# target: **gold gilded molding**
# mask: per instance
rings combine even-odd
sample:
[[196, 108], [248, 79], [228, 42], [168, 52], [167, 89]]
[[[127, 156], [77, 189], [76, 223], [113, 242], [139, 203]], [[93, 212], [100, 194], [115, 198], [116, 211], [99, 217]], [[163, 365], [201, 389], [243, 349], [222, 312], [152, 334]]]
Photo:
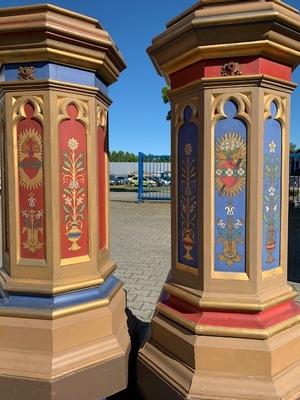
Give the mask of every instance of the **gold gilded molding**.
[[97, 103], [97, 128], [100, 127], [102, 127], [106, 133], [107, 125], [107, 115], [108, 113], [106, 108], [99, 103]]
[[0, 100], [0, 119], [3, 123], [5, 120], [5, 100], [3, 96]]
[[175, 104], [175, 109], [174, 116], [175, 114], [174, 121], [174, 122], [176, 133], [180, 127], [184, 122], [184, 111], [188, 106], [190, 107], [192, 111], [192, 115], [190, 119], [190, 122], [197, 124], [198, 120], [198, 111], [197, 104], [198, 98], [196, 97], [191, 97], [190, 99], [183, 102], [178, 102], [180, 103]]
[[238, 109], [237, 112], [236, 117], [240, 117], [242, 119], [249, 125], [251, 121], [251, 112], [252, 108], [251, 103], [251, 95], [250, 91], [245, 93], [229, 93], [213, 94], [211, 100], [212, 104], [211, 105], [212, 132], [214, 134], [215, 125], [217, 121], [226, 117], [224, 110], [225, 103], [230, 100], [234, 101], [237, 105]]
[[277, 113], [275, 117], [275, 119], [279, 121], [281, 124], [283, 129], [285, 129], [287, 120], [287, 101], [286, 97], [282, 97], [274, 94], [270, 94], [266, 93], [264, 97], [264, 118], [265, 120], [271, 117], [272, 115], [270, 109], [271, 103], [274, 101], [277, 107]]
[[290, 300], [296, 297], [298, 293], [293, 290], [287, 292], [281, 295], [265, 301], [261, 302], [257, 301], [254, 299], [247, 302], [245, 300], [244, 302], [235, 300], [221, 299], [223, 298], [215, 299], [208, 299], [202, 297], [203, 292], [199, 292], [199, 295], [194, 294], [190, 291], [184, 290], [178, 286], [174, 284], [170, 283], [165, 283], [163, 287], [166, 292], [171, 295], [180, 299], [189, 304], [199, 308], [216, 309], [232, 310], [249, 311], [262, 311], [272, 307], [282, 302]]
[[43, 97], [41, 96], [21, 96], [19, 97], [13, 97], [12, 102], [13, 115], [13, 119], [14, 127], [15, 127], [17, 122], [22, 119], [26, 119], [26, 114], [24, 108], [27, 103], [31, 103], [34, 109], [33, 113], [32, 118], [37, 120], [43, 125], [44, 121], [43, 110]]
[[69, 105], [74, 104], [77, 108], [78, 114], [76, 118], [76, 120], [80, 121], [85, 126], [86, 132], [88, 135], [89, 133], [89, 112], [88, 103], [87, 101], [83, 101], [76, 98], [64, 97], [58, 97], [58, 118], [57, 120], [58, 124], [61, 122], [70, 118], [67, 109]]
[[212, 279], [234, 280], [239, 280], [248, 281], [249, 279], [249, 277], [247, 273], [228, 272], [219, 272], [213, 271], [212, 275]]
[[169, 308], [159, 303], [156, 308], [157, 312], [178, 323], [193, 333], [197, 335], [213, 336], [228, 337], [245, 338], [249, 338], [261, 340], [265, 340], [300, 323], [300, 314], [286, 320], [270, 327], [265, 329], [245, 328], [235, 328], [219, 326], [215, 326], [200, 324], [195, 323], [197, 322], [190, 321], [184, 318], [176, 312]]
[[109, 305], [119, 290], [121, 290], [123, 283], [119, 282], [113, 289], [109, 295], [105, 298], [73, 306], [67, 307], [57, 310], [52, 311], [50, 310], [23, 309], [15, 307], [14, 308], [4, 307], [0, 307], [0, 316], [9, 316], [17, 318], [28, 318], [32, 319], [53, 320], [64, 317], [104, 307]]

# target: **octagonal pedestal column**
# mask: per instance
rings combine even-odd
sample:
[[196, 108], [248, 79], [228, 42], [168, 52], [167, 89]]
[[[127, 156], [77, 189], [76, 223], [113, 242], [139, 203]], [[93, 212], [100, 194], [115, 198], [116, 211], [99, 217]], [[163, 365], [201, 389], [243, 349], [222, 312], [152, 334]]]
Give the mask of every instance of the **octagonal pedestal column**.
[[17, 400], [63, 399], [82, 400], [98, 400], [124, 389], [127, 384], [127, 364], [130, 345], [125, 314], [125, 294], [120, 281], [112, 275], [116, 265], [110, 260], [108, 234], [108, 203], [107, 111], [111, 102], [107, 93], [108, 87], [125, 67], [122, 57], [109, 36], [96, 20], [50, 5], [37, 5], [0, 10], [1, 97], [0, 104], [1, 109], [3, 264], [0, 274], [1, 288], [0, 311], [0, 388], [2, 398]]
[[[292, 68], [298, 65], [300, 52], [296, 40], [300, 19], [295, 10], [279, 1], [218, 1], [209, 0], [201, 2], [169, 23], [167, 30], [154, 40], [148, 51], [158, 70], [168, 77], [171, 87], [169, 94], [172, 110], [172, 261], [170, 276], [164, 286], [164, 292], [151, 323], [151, 337], [139, 354], [139, 385], [146, 400], [174, 399], [252, 399], [287, 400], [297, 399], [300, 394], [300, 307], [294, 302], [295, 292], [287, 282], [287, 245], [290, 95], [295, 86], [291, 81]], [[280, 47], [281, 54], [273, 49]]]

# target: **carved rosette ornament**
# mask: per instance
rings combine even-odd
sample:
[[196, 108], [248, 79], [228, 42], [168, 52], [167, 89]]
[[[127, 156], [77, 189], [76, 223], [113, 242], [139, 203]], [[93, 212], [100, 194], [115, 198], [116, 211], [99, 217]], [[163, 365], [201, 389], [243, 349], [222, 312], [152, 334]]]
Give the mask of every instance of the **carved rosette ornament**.
[[230, 61], [230, 62], [224, 64], [222, 68], [221, 69], [221, 76], [237, 76], [243, 74], [241, 73], [240, 64], [237, 62]]
[[33, 66], [20, 66], [18, 69], [18, 79], [21, 80], [34, 80], [35, 78], [35, 67]]

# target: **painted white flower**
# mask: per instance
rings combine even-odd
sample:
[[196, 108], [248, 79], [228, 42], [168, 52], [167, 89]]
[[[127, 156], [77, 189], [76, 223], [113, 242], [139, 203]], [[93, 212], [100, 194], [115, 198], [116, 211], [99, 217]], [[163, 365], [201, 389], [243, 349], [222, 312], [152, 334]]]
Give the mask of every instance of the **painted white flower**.
[[66, 204], [71, 206], [72, 204], [72, 199], [70, 197], [66, 196], [65, 197], [64, 199], [65, 203]]
[[231, 205], [227, 205], [229, 206], [225, 207], [226, 212], [227, 210], [227, 215], [234, 215], [235, 207]]
[[34, 208], [36, 204], [36, 200], [37, 201], [32, 194], [31, 194], [28, 200], [28, 204], [30, 208]]
[[79, 142], [73, 137], [74, 138], [70, 138], [68, 141], [68, 147], [72, 150], [76, 150], [78, 148], [79, 144]]
[[43, 214], [44, 213], [40, 210], [38, 210], [35, 215], [35, 217], [38, 221], [41, 217], [42, 219]]
[[269, 189], [269, 194], [270, 196], [274, 196], [275, 194], [275, 189], [272, 185]]
[[270, 209], [269, 206], [266, 205], [266, 212], [269, 212]]
[[217, 225], [222, 228], [225, 228], [226, 225], [225, 224], [223, 220], [224, 219], [220, 219]]
[[238, 175], [243, 176], [245, 174], [245, 170], [243, 168], [239, 168], [238, 172], [237, 170], [238, 174]]
[[234, 172], [232, 169], [228, 168], [225, 172], [226, 175], [228, 176], [232, 176]]
[[79, 183], [78, 181], [73, 179], [73, 180], [70, 181], [69, 188], [72, 190], [77, 189], [79, 187]]
[[222, 170], [221, 169], [217, 169], [216, 172], [216, 173], [217, 176], [221, 176], [222, 174]]
[[77, 199], [77, 205], [81, 205], [83, 202], [84, 198], [83, 194], [81, 197], [80, 195]]
[[242, 226], [243, 226], [243, 225], [240, 219], [237, 219], [235, 224], [234, 225], [235, 228], [237, 229]]
[[269, 149], [270, 153], [275, 153], [276, 149], [276, 143], [272, 140], [269, 144]]

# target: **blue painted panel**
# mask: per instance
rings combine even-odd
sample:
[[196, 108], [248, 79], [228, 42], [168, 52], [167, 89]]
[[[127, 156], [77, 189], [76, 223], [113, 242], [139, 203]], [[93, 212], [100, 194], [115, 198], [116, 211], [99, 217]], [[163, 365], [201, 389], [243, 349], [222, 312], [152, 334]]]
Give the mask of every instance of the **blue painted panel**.
[[264, 144], [264, 179], [263, 188], [264, 192], [263, 215], [263, 242], [262, 265], [264, 271], [270, 270], [276, 268], [280, 265], [280, 250], [281, 204], [281, 184], [282, 144], [282, 131], [281, 124], [275, 119], [277, 114], [277, 106], [273, 101], [271, 104], [271, 117], [265, 121]]
[[35, 79], [40, 80], [45, 80], [49, 79], [72, 83], [96, 87], [106, 94], [109, 92], [107, 87], [98, 75], [91, 71], [59, 64], [54, 63], [42, 62], [36, 62], [32, 63], [5, 64], [5, 72], [1, 79], [2, 80], [9, 81], [18, 79], [18, 68], [21, 66], [34, 66], [35, 70], [34, 73]]
[[48, 64], [45, 62], [37, 62], [35, 63], [26, 63], [10, 64], [6, 64], [4, 68], [5, 68], [5, 72], [4, 79], [6, 81], [17, 80], [19, 72], [18, 69], [21, 65], [22, 67], [27, 66], [34, 66], [35, 70], [34, 74], [37, 80], [38, 79], [49, 79]]
[[180, 263], [192, 267], [198, 267], [198, 237], [197, 230], [198, 208], [197, 193], [198, 177], [197, 173], [198, 163], [198, 133], [197, 126], [190, 121], [192, 114], [191, 108], [189, 106], [184, 109], [184, 123], [180, 128], [178, 134], [178, 258]]
[[235, 102], [230, 100], [225, 105], [224, 110], [227, 118], [218, 121], [215, 128], [215, 227], [214, 231], [215, 235], [215, 271], [224, 272], [235, 272], [242, 273], [246, 271], [246, 204], [247, 160], [247, 127], [243, 121], [235, 117], [237, 110]]
[[52, 311], [76, 305], [84, 304], [84, 303], [106, 298], [119, 283], [119, 281], [115, 276], [111, 276], [101, 285], [97, 287], [51, 296], [31, 295], [19, 293], [7, 293], [2, 291], [0, 294], [0, 307], [35, 309]]

